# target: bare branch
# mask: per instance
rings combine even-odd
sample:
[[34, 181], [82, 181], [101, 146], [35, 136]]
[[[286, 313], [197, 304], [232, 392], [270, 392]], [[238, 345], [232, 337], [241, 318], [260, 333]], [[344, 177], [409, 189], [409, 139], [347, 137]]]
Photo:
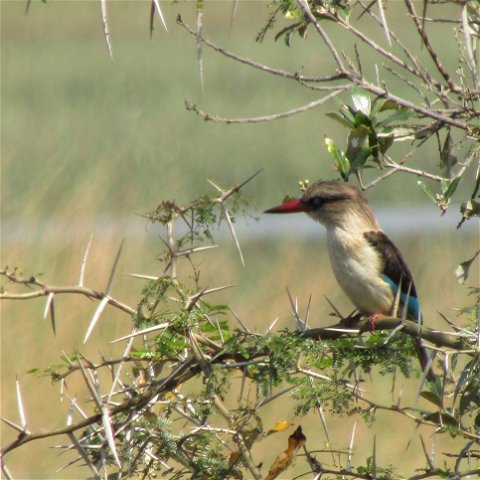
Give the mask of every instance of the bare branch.
[[199, 107], [188, 100], [185, 101], [185, 106], [188, 111], [192, 111], [203, 118], [206, 121], [210, 121], [229, 124], [244, 124], [253, 123], [268, 122], [279, 119], [287, 118], [296, 114], [302, 113], [309, 110], [320, 106], [344, 91], [351, 88], [350, 86], [339, 87], [331, 93], [319, 99], [297, 108], [277, 114], [247, 118], [239, 118], [235, 119], [231, 118], [222, 118], [217, 115], [208, 113], [198, 108]]
[[345, 73], [346, 71], [342, 61], [335, 47], [326, 33], [320, 25], [315, 17], [312, 13], [308, 4], [308, 0], [297, 0], [299, 5], [306, 15], [311, 21], [317, 31], [324, 41], [331, 53], [338, 67], [339, 73]]
[[468, 131], [470, 128], [468, 124], [440, 114], [433, 110], [422, 107], [402, 98], [392, 94], [387, 91], [367, 82], [363, 81], [359, 84], [359, 86], [381, 98], [385, 98], [390, 100], [403, 107], [408, 108], [418, 113], [423, 117], [432, 118], [446, 124]]
[[[202, 37], [203, 44], [227, 57], [239, 62], [268, 73], [293, 80], [307, 82], [326, 82], [340, 80], [346, 78], [345, 74], [341, 73], [329, 76], [318, 77], [301, 75], [297, 73], [289, 72], [271, 67], [255, 62], [252, 60], [235, 54], [215, 44], [206, 38]], [[192, 35], [197, 36], [196, 32], [184, 22], [181, 16], [177, 16], [177, 23], [186, 29]]]
[[[1, 270], [0, 273], [6, 276], [11, 281], [14, 283], [22, 284], [30, 286], [37, 286], [41, 287], [40, 289], [32, 292], [15, 294], [7, 293], [0, 293], [0, 300], [5, 300], [9, 299], [14, 300], [25, 300], [47, 296], [51, 294], [80, 294], [92, 299], [101, 300], [105, 298], [105, 294], [101, 292], [93, 290], [89, 288], [76, 286], [56, 286], [46, 285], [40, 282], [33, 277], [26, 279], [17, 277], [16, 275], [5, 270]], [[107, 303], [131, 315], [137, 311], [127, 305], [126, 305], [111, 297], [108, 297], [108, 301]]]
[[[437, 346], [455, 349], [462, 349], [465, 340], [471, 337], [464, 335], [458, 335], [451, 333], [443, 332], [420, 325], [416, 322], [408, 320], [404, 320], [394, 317], [384, 317], [376, 320], [376, 329], [381, 330], [389, 330], [394, 329], [400, 325], [403, 325], [403, 332], [414, 337], [419, 337], [432, 343]], [[337, 339], [350, 330], [345, 326], [349, 324], [346, 318], [346, 321], [342, 321], [332, 326], [312, 329], [302, 332], [300, 336], [306, 338]], [[355, 320], [355, 329], [350, 329], [352, 334], [363, 333], [371, 330], [371, 326], [367, 320], [363, 319]]]
[[456, 93], [461, 93], [461, 88], [453, 81], [448, 73], [443, 66], [426, 33], [425, 29], [422, 28], [422, 25], [415, 11], [415, 8], [410, 0], [404, 0], [406, 6], [417, 28], [417, 30], [438, 71], [443, 77], [448, 84], [451, 90]]

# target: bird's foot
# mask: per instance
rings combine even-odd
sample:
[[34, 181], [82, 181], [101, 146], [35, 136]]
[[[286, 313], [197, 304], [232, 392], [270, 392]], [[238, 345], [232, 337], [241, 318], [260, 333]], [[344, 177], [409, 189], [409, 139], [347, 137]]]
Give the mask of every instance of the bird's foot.
[[384, 314], [380, 313], [376, 313], [372, 315], [370, 315], [367, 319], [367, 320], [370, 326], [370, 330], [373, 331], [377, 330], [376, 329], [376, 321], [381, 318], [384, 318], [385, 316]]

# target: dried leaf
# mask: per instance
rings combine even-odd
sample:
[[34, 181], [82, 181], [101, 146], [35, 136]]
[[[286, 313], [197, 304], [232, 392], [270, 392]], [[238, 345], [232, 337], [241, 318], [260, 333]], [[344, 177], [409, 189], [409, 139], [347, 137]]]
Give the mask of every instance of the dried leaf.
[[445, 169], [445, 173], [447, 177], [451, 178], [452, 169], [458, 162], [457, 156], [454, 151], [454, 144], [453, 139], [451, 135], [450, 128], [444, 142], [440, 157], [440, 167]]
[[458, 283], [463, 284], [467, 279], [469, 274], [469, 270], [472, 264], [480, 253], [479, 249], [472, 258], [463, 262], [458, 265], [455, 271], [455, 273]]
[[144, 385], [147, 384], [148, 380], [148, 373], [147, 369], [143, 368], [139, 369], [133, 367], [132, 371], [135, 377], [135, 380], [138, 392], [141, 394], [145, 391]]
[[272, 465], [268, 474], [265, 478], [265, 480], [273, 480], [281, 474], [288, 468], [292, 461], [295, 454], [306, 442], [306, 438], [302, 432], [301, 426], [300, 425], [288, 439], [288, 448], [280, 454]]
[[240, 456], [240, 452], [239, 451], [235, 451], [230, 454], [228, 463], [230, 468], [231, 467], [236, 463], [236, 462]]
[[464, 217], [468, 219], [473, 217], [476, 216], [480, 216], [480, 202], [475, 200], [469, 200], [467, 201], [462, 203], [460, 209], [460, 210]]
[[286, 430], [289, 426], [290, 425], [288, 421], [284, 420], [280, 420], [278, 421], [277, 421], [274, 427], [267, 432], [267, 436], [268, 435]]

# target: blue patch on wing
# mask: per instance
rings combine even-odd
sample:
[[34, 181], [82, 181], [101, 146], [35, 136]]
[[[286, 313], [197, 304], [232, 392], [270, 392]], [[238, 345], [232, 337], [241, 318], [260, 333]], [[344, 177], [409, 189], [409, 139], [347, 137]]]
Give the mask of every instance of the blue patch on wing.
[[[408, 298], [407, 312], [416, 320], [420, 320], [420, 304], [418, 298], [414, 296], [410, 295]], [[392, 289], [394, 295], [396, 295], [398, 290], [398, 286], [391, 278], [386, 275], [382, 275], [382, 278], [389, 284]], [[400, 302], [405, 305], [407, 298], [407, 293], [400, 293]]]

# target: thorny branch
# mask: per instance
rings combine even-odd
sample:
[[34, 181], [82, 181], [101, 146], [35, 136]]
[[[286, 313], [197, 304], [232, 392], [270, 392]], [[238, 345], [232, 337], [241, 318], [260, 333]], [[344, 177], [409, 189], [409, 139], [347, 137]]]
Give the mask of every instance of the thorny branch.
[[445, 69], [440, 60], [437, 53], [434, 49], [425, 30], [422, 26], [421, 21], [417, 14], [411, 1], [409, 0], [405, 0], [405, 3], [410, 14], [417, 28], [419, 34], [437, 69], [441, 74], [450, 87], [451, 91], [458, 93], [462, 91], [451, 78], [449, 74]]
[[[195, 376], [201, 371], [209, 372], [213, 365], [225, 366], [235, 362], [230, 367], [244, 369], [245, 358], [241, 356], [229, 356], [221, 353], [222, 348], [205, 339], [196, 335], [204, 346], [213, 350], [208, 353], [202, 353], [196, 348], [193, 355], [178, 364], [165, 379], [152, 381], [141, 388], [146, 392], [138, 396], [131, 396], [124, 402], [111, 408], [109, 412], [110, 416], [127, 412], [137, 412], [164, 395]], [[471, 338], [466, 334], [457, 334], [437, 331], [407, 320], [395, 318], [382, 318], [377, 321], [377, 329], [382, 330], [393, 330], [401, 326], [404, 333], [426, 340], [440, 348], [450, 349], [456, 353], [468, 349], [468, 340], [475, 342], [476, 334]], [[80, 294], [99, 299], [103, 296], [85, 287], [51, 287], [39, 281], [34, 277], [23, 278], [5, 271], [1, 273], [11, 282], [27, 286], [37, 286], [41, 288], [38, 294], [2, 294], [2, 299], [29, 299], [35, 296], [51, 293], [65, 293]], [[307, 330], [300, 333], [301, 337], [334, 340], [350, 334], [356, 335], [370, 330], [370, 324], [367, 319], [355, 321], [353, 330], [347, 320], [328, 327]], [[102, 414], [96, 414], [64, 428], [48, 432], [36, 433], [21, 431], [17, 439], [3, 449], [3, 455], [28, 442], [42, 438], [73, 433], [88, 426], [98, 423], [102, 419]], [[435, 425], [430, 421], [426, 421], [413, 414], [409, 409], [396, 406], [381, 406], [358, 392], [357, 398], [369, 404], [370, 408], [394, 411], [402, 414], [421, 424]], [[124, 357], [118, 360], [105, 362], [96, 365], [86, 361], [85, 369], [95, 372], [102, 367], [111, 367], [133, 359], [130, 357]], [[244, 182], [224, 192], [215, 201], [221, 203], [242, 186]], [[78, 370], [78, 366], [73, 363], [65, 375], [56, 375], [56, 379], [64, 378]], [[263, 353], [248, 355], [248, 363], [261, 358]], [[479, 439], [476, 435], [464, 431], [463, 434], [468, 438]], [[125, 307], [118, 302], [113, 304], [125, 312]], [[195, 303], [187, 302], [190, 310]], [[133, 309], [127, 309], [128, 314], [134, 313]], [[195, 296], [200, 298], [204, 291]], [[305, 371], [299, 370], [300, 373], [309, 374]], [[475, 352], [470, 345], [470, 352]]]
[[[196, 376], [206, 368], [211, 369], [214, 365], [227, 366], [231, 364], [233, 369], [243, 370], [243, 363], [234, 364], [230, 362], [240, 362], [246, 358], [240, 356], [232, 356], [220, 353], [216, 350], [206, 354], [202, 354], [202, 361], [195, 354], [175, 366], [170, 374], [163, 379], [151, 381], [142, 386], [143, 394], [132, 396], [125, 401], [109, 408], [109, 415], [113, 416], [124, 413], [141, 411], [153, 401], [162, 397]], [[377, 320], [377, 329], [382, 330], [392, 330], [403, 324], [403, 332], [416, 337], [418, 336], [434, 344], [438, 347], [445, 347], [457, 352], [466, 348], [467, 335], [459, 336], [449, 333], [436, 331], [423, 326], [419, 328], [416, 323], [395, 318], [385, 318]], [[2, 456], [29, 442], [40, 439], [72, 433], [94, 425], [101, 421], [102, 414], [98, 413], [66, 427], [51, 431], [37, 433], [21, 431], [17, 439], [2, 449]], [[386, 410], [399, 413], [420, 424], [436, 426], [435, 422], [414, 414], [414, 409], [397, 405], [386, 406], [378, 404], [361, 393], [355, 393], [356, 397], [369, 405], [369, 409], [380, 410]], [[348, 334], [344, 321], [327, 327], [303, 331], [300, 335], [305, 338], [338, 339]], [[131, 358], [123, 358], [118, 360], [105, 362], [96, 365], [86, 361], [84, 369], [96, 372], [100, 368], [131, 360]], [[355, 328], [350, 330], [354, 335], [370, 330], [369, 323], [367, 319], [356, 321]], [[252, 353], [248, 358], [248, 364], [264, 356], [261, 352], [256, 354]], [[461, 434], [468, 438], [480, 440], [479, 436], [463, 430]], [[79, 367], [72, 366], [67, 374], [77, 371]], [[309, 372], [301, 370], [300, 373], [309, 375]], [[57, 381], [60, 376], [56, 375]], [[247, 335], [243, 332], [241, 336]]]
[[[31, 292], [21, 293], [0, 293], [0, 300], [27, 300], [50, 295], [65, 294], [79, 294], [87, 297], [91, 299], [102, 300], [107, 297], [105, 293], [85, 287], [76, 285], [68, 286], [60, 286], [48, 285], [39, 281], [35, 276], [25, 277], [18, 277], [16, 273], [3, 269], [0, 273], [13, 283], [20, 284], [30, 287], [39, 287]], [[137, 310], [109, 296], [107, 303], [130, 315], [134, 314]]]
[[[425, 18], [426, 7], [420, 16], [410, 0], [404, 0], [404, 16], [411, 20], [413, 27], [427, 51], [436, 71], [432, 72], [429, 68], [386, 23], [386, 11], [381, 2], [370, 2], [367, 7], [361, 0], [347, 7], [353, 9], [348, 15], [343, 14], [340, 7], [334, 2], [321, 2], [314, 0], [295, 0], [288, 8], [295, 22], [281, 29], [275, 39], [283, 35], [288, 36], [297, 31], [303, 36], [310, 24], [318, 35], [335, 65], [335, 71], [328, 75], [319, 76], [307, 75], [275, 68], [236, 54], [216, 44], [193, 29], [179, 16], [176, 21], [205, 46], [235, 61], [272, 75], [295, 81], [307, 88], [333, 92], [302, 107], [278, 114], [246, 118], [226, 118], [221, 115], [207, 111], [186, 100], [186, 108], [207, 120], [229, 124], [265, 122], [286, 118], [324, 104], [333, 97], [352, 87], [358, 87], [372, 94], [375, 101], [381, 99], [414, 113], [418, 119], [430, 121], [430, 125], [420, 124], [410, 128], [413, 140], [421, 145], [433, 136], [439, 139], [439, 133], [447, 127], [460, 130], [458, 144], [470, 141], [475, 142], [480, 135], [478, 102], [480, 98], [480, 91], [478, 87], [478, 46], [480, 15], [477, 7], [462, 5], [458, 7], [459, 19]], [[441, 62], [438, 50], [427, 31], [426, 24], [451, 22], [451, 41], [458, 43], [458, 67], [454, 74]], [[433, 173], [433, 169], [421, 169], [385, 162], [380, 165], [388, 171], [382, 172], [370, 184], [376, 184], [388, 178], [391, 173], [402, 172], [438, 182], [442, 181], [443, 176]], [[385, 32], [390, 48], [384, 48], [380, 41], [374, 40], [370, 32], [355, 25], [353, 10], [356, 4], [360, 6]], [[334, 23], [352, 38], [356, 61], [356, 65], [349, 57], [350, 53], [340, 49], [323, 26]], [[369, 56], [369, 62], [379, 60], [375, 64], [376, 78], [372, 79], [367, 76], [373, 69], [363, 67], [363, 56], [367, 55], [358, 50], [356, 40], [364, 45], [374, 56]], [[390, 89], [385, 73], [391, 74], [406, 86], [401, 95]], [[284, 13], [286, 7], [278, 6], [270, 18], [268, 26], [262, 33], [261, 39], [273, 24], [274, 19]], [[421, 102], [409, 97], [408, 92], [413, 92], [421, 98]], [[464, 70], [469, 71], [472, 77], [470, 82]], [[464, 176], [465, 170], [461, 169], [457, 177]], [[337, 80], [345, 80], [341, 85], [336, 84]], [[403, 139], [395, 136], [394, 141]], [[379, 13], [375, 13], [375, 3]]]
[[[297, 81], [308, 82], [327, 82], [345, 79], [345, 75], [340, 74], [336, 74], [329, 76], [307, 76], [300, 74], [297, 72], [289, 72], [284, 70], [271, 67], [254, 61], [246, 57], [243, 57], [232, 52], [222, 47], [217, 45], [204, 36], [201, 36], [202, 43], [213, 50], [229, 58], [238, 62], [273, 75]], [[188, 31], [192, 35], [198, 37], [198, 33], [182, 20], [183, 19], [180, 14], [177, 18], [177, 23]]]
[[[264, 335], [252, 334], [238, 318], [243, 330], [226, 339], [213, 313], [204, 314], [209, 328], [215, 328], [216, 338], [191, 323], [177, 325], [167, 317], [164, 323], [133, 330], [125, 336], [126, 346], [121, 358], [94, 363], [79, 354], [77, 363], [67, 358], [67, 371], [50, 373], [63, 384], [67, 376], [81, 373], [98, 410], [88, 416], [73, 398], [66, 427], [48, 431], [34, 432], [27, 427], [18, 383], [17, 390], [20, 426], [7, 419], [1, 419], [18, 432], [17, 438], [2, 449], [2, 456], [31, 441], [67, 434], [73, 448], [96, 475], [109, 464], [124, 467], [132, 460], [128, 453], [136, 447], [137, 451], [133, 464], [145, 457], [145, 475], [155, 462], [169, 469], [169, 465], [153, 450], [164, 430], [149, 429], [148, 420], [156, 418], [152, 408], [167, 406], [195, 426], [196, 431], [210, 431], [221, 444], [231, 449], [228, 474], [241, 462], [254, 478], [261, 478], [260, 468], [252, 457], [251, 448], [261, 431], [250, 428], [249, 421], [257, 418], [257, 409], [287, 392], [295, 392], [297, 384], [275, 393], [273, 387], [258, 401], [256, 410], [242, 400], [244, 385], [254, 379], [253, 372], [271, 362], [272, 351], [258, 347], [262, 340], [287, 335], [299, 341], [341, 341], [370, 331], [369, 320], [359, 319], [352, 325], [345, 319], [329, 327], [293, 332], [273, 333], [270, 327]], [[311, 24], [334, 61], [336, 70], [331, 75], [309, 76], [264, 65], [220, 47], [188, 26], [179, 15], [177, 22], [203, 45], [235, 61], [269, 74], [296, 81], [301, 85], [332, 92], [304, 106], [280, 114], [241, 119], [227, 119], [205, 112], [195, 105], [187, 104], [187, 108], [208, 120], [235, 123], [269, 121], [287, 117], [321, 105], [353, 86], [360, 87], [373, 95], [415, 112], [418, 118], [429, 120], [429, 125], [418, 125], [418, 139], [423, 128], [431, 137], [446, 125], [459, 129], [468, 137], [479, 139], [479, 126], [471, 120], [478, 118], [478, 63], [474, 46], [478, 36], [478, 14], [467, 12], [466, 4], [462, 5], [461, 20], [426, 18], [417, 14], [410, 0], [403, 0], [411, 19], [440, 77], [436, 80], [387, 25], [382, 4], [378, 5], [380, 17], [369, 7], [363, 9], [382, 27], [388, 40], [398, 46], [405, 58], [384, 48], [333, 8], [325, 8], [323, 2], [296, 0], [304, 18], [295, 25], [306, 26]], [[480, 443], [480, 436], [458, 419], [455, 409], [444, 409], [443, 400], [453, 396], [453, 402], [467, 384], [467, 369], [457, 378], [448, 372], [448, 363], [453, 355], [464, 354], [471, 372], [475, 372], [479, 357], [477, 332], [461, 329], [450, 332], [441, 332], [407, 320], [391, 317], [377, 320], [376, 329], [401, 333], [427, 341], [444, 356], [438, 411], [428, 412], [398, 404], [384, 405], [371, 399], [360, 386], [355, 367], [353, 384], [342, 378], [328, 377], [322, 369], [291, 368], [284, 378], [308, 377], [352, 392], [365, 414], [381, 410], [398, 413], [419, 425], [433, 426], [439, 432], [454, 427], [454, 433], [474, 442]], [[226, 201], [256, 175], [226, 191], [210, 182], [220, 192], [217, 197], [199, 200], [185, 206], [165, 202], [147, 217], [166, 226], [166, 260], [165, 275], [178, 297], [173, 299], [184, 314], [195, 316], [201, 311], [204, 296], [217, 289], [199, 288], [198, 274], [190, 257], [206, 248], [186, 244], [185, 239], [195, 231], [193, 210], [214, 204], [219, 206], [228, 224], [243, 265], [243, 256]], [[107, 304], [133, 316], [141, 316], [142, 308], [135, 309], [109, 296], [111, 283], [118, 258], [118, 254], [106, 292], [93, 290], [83, 286], [83, 273], [86, 261], [82, 263], [79, 285], [54, 286], [41, 282], [35, 277], [22, 277], [5, 268], [0, 273], [10, 282], [33, 290], [25, 293], [0, 292], [0, 300], [25, 300], [47, 296], [47, 309], [53, 317], [53, 298], [60, 294], [78, 294], [100, 302], [94, 324]], [[456, 77], [445, 68], [425, 28], [425, 23], [452, 22], [465, 34], [465, 53]], [[185, 345], [179, 354], [157, 358], [139, 357], [147, 366], [132, 380], [124, 382], [120, 376], [123, 365], [137, 360], [131, 353], [133, 339], [139, 337], [147, 347], [149, 334], [155, 333], [157, 339], [177, 332]], [[380, 56], [387, 63], [376, 64], [377, 78], [373, 81], [366, 77], [359, 51], [355, 45], [356, 67], [344, 51], [339, 50], [324, 28], [324, 20], [334, 21], [347, 33]], [[205, 385], [204, 409], [209, 401], [229, 428], [215, 428], [208, 424], [209, 417], [180, 393], [181, 385], [201, 376]], [[242, 374], [242, 391], [237, 409], [230, 409], [216, 389], [217, 371]], [[169, 457], [187, 468], [195, 468], [196, 445], [187, 443], [194, 435], [187, 433], [176, 439]], [[307, 455], [311, 471], [319, 478], [324, 474], [355, 477], [367, 480], [377, 478], [375, 464], [372, 473], [359, 473], [349, 469], [326, 469], [311, 456]], [[365, 188], [372, 186], [396, 172], [401, 171], [441, 182], [442, 177], [392, 161], [386, 156], [382, 165], [389, 169]], [[423, 99], [421, 105], [403, 95], [392, 94], [380, 75], [383, 69], [392, 73], [398, 67], [394, 75]], [[187, 292], [177, 279], [177, 261], [185, 258], [190, 260], [197, 289]], [[101, 369], [107, 369], [114, 380], [107, 394], [101, 394], [99, 381]], [[479, 473], [477, 469], [458, 470], [464, 454], [456, 457], [455, 479]], [[228, 350], [230, 343], [249, 341], [256, 347], [232, 353]], [[175, 224], [180, 219], [189, 227], [189, 234], [179, 239], [175, 237]], [[427, 470], [410, 479], [428, 478], [437, 474], [430, 459]], [[153, 318], [160, 301], [156, 300], [143, 306]], [[474, 158], [473, 153], [457, 172], [460, 177]], [[106, 11], [101, 1], [105, 32], [109, 47]], [[468, 82], [461, 68], [469, 69], [473, 81], [473, 87]], [[82, 417], [73, 424], [73, 410]], [[2, 457], [2, 471], [10, 478]], [[152, 2], [162, 16], [158, 0]], [[162, 373], [166, 364], [171, 373]], [[478, 191], [478, 178], [472, 199]], [[123, 447], [124, 456], [116, 454]], [[340, 79], [348, 83], [336, 84]]]
[[350, 88], [350, 86], [340, 86], [334, 87], [334, 91], [322, 98], [300, 107], [284, 112], [278, 114], [247, 118], [239, 118], [235, 119], [231, 118], [223, 118], [217, 115], [207, 113], [202, 110], [196, 105], [187, 100], [185, 102], [186, 109], [195, 113], [207, 121], [219, 122], [227, 124], [239, 124], [254, 123], [267, 122], [292, 116], [323, 105], [328, 101], [335, 97], [342, 92]]
[[[333, 80], [348, 79], [352, 85], [357, 85], [374, 94], [378, 97], [388, 99], [403, 107], [411, 109], [416, 112], [422, 117], [430, 118], [467, 131], [471, 130], [469, 124], [440, 113], [436, 109], [425, 108], [411, 101], [391, 93], [387, 89], [383, 89], [370, 82], [363, 77], [345, 67], [335, 46], [328, 38], [328, 47], [333, 57], [337, 60], [338, 70], [334, 75], [325, 77], [304, 76], [299, 74], [276, 69], [257, 63], [250, 59], [238, 56], [216, 45], [207, 38], [201, 37], [202, 41], [205, 45], [222, 54], [237, 61], [262, 70], [273, 75], [277, 75], [305, 83], [309, 82], [316, 83], [327, 83]], [[365, 41], [371, 48], [410, 73], [418, 76], [423, 81], [431, 81], [434, 87], [429, 91], [438, 91], [442, 99], [446, 99], [443, 87], [430, 78], [426, 78], [427, 72], [422, 70], [417, 61], [412, 67], [375, 43], [365, 34], [343, 19], [337, 14], [330, 14], [331, 18], [339, 23], [347, 30]], [[317, 29], [324, 39], [323, 31], [308, 7], [308, 3], [304, 0], [298, 0], [301, 7], [312, 21]], [[181, 17], [177, 18], [178, 23], [194, 36], [199, 35], [183, 21]], [[470, 113], [468, 109], [462, 112], [456, 111], [456, 116], [460, 117], [466, 114], [469, 119], [479, 113], [474, 110]], [[249, 121], [249, 119], [233, 119], [225, 123], [241, 123]], [[204, 113], [203, 117], [209, 119], [222, 118], [216, 115]], [[266, 116], [260, 121], [268, 121], [270, 117]], [[457, 92], [458, 87], [454, 85], [453, 93]], [[290, 114], [299, 113], [296, 109]], [[472, 91], [478, 96], [480, 92]], [[289, 115], [283, 113], [281, 118]], [[272, 116], [272, 120], [279, 117]]]
[[[215, 434], [222, 445], [227, 443], [222, 436], [231, 431], [239, 453], [229, 469], [236, 468], [240, 461], [254, 478], [262, 478], [250, 448], [262, 429], [253, 435], [249, 422], [256, 417], [258, 409], [287, 392], [295, 393], [295, 382], [278, 393], [271, 389], [265, 396], [255, 400], [255, 408], [248, 410], [239, 417], [212, 387], [218, 380], [213, 372], [223, 371], [230, 378], [235, 371], [243, 375], [243, 384], [256, 381], [247, 371], [269, 365], [272, 352], [258, 346], [263, 338], [279, 338], [287, 336], [298, 341], [319, 340], [318, 345], [325, 341], [339, 341], [348, 337], [356, 339], [360, 333], [369, 333], [371, 326], [367, 319], [359, 319], [352, 325], [348, 318], [326, 328], [275, 333], [270, 326], [264, 336], [249, 332], [240, 321], [242, 330], [226, 338], [219, 324], [208, 313], [204, 318], [218, 330], [218, 339], [213, 339], [201, 329], [187, 324], [176, 334], [187, 343], [180, 353], [157, 357], [136, 358], [131, 351], [133, 338], [143, 338], [148, 345], [147, 336], [155, 335], [159, 338], [166, 334], [174, 334], [179, 327], [170, 311], [160, 319], [154, 316], [161, 300], [153, 298], [135, 310], [109, 296], [119, 252], [116, 257], [105, 294], [82, 286], [90, 242], [81, 265], [80, 284], [72, 286], [52, 286], [40, 281], [35, 276], [23, 277], [5, 269], [0, 272], [10, 283], [35, 290], [27, 293], [11, 293], [3, 291], [0, 295], [1, 300], [28, 300], [36, 297], [63, 294], [76, 294], [107, 303], [132, 316], [142, 316], [145, 306], [155, 320], [153, 326], [135, 327], [131, 333], [122, 338], [127, 343], [121, 358], [92, 362], [78, 353], [76, 362], [65, 356], [66, 365], [63, 371], [56, 369], [45, 372], [65, 388], [67, 378], [80, 372], [99, 411], [86, 414], [73, 398], [71, 410], [77, 410], [82, 418], [74, 423], [70, 412], [65, 427], [41, 432], [32, 430], [23, 419], [20, 426], [7, 419], [1, 419], [18, 432], [17, 437], [2, 449], [2, 456], [30, 442], [45, 438], [66, 435], [72, 443], [68, 448], [75, 449], [93, 472], [98, 472], [109, 458], [105, 456], [100, 462], [94, 461], [96, 441], [110, 450], [115, 463], [123, 470], [130, 450], [134, 447], [135, 431], [144, 431], [140, 420], [151, 418], [153, 407], [168, 406], [195, 425]], [[228, 287], [200, 288], [197, 281], [197, 291], [187, 292], [177, 279], [177, 261], [203, 251], [206, 247], [196, 245], [194, 232], [197, 227], [193, 213], [217, 204], [224, 214], [227, 210], [227, 201], [259, 172], [229, 189], [223, 189], [210, 182], [217, 192], [214, 196], [179, 206], [172, 202], [162, 202], [156, 210], [146, 216], [153, 221], [158, 221], [166, 227], [165, 277], [134, 276], [156, 283], [167, 280], [179, 298], [170, 298], [187, 314], [197, 318], [203, 307], [204, 297], [210, 293]], [[298, 363], [287, 372], [289, 379], [307, 377], [313, 382], [325, 383], [349, 390], [367, 415], [382, 410], [399, 414], [417, 424], [441, 429], [445, 421], [451, 422], [453, 417], [448, 414], [428, 415], [408, 406], [382, 404], [369, 397], [368, 392], [359, 386], [359, 376], [355, 374], [355, 384], [311, 366], [304, 368]], [[376, 324], [378, 330], [392, 331], [393, 336], [400, 328], [403, 333], [428, 342], [446, 356], [461, 353], [475, 359], [479, 354], [477, 347], [477, 334], [466, 331], [442, 332], [403, 319], [382, 317]], [[205, 423], [206, 419], [179, 392], [180, 386], [203, 375], [210, 404], [227, 422], [228, 428], [221, 431]], [[190, 434], [185, 434], [176, 440], [177, 450], [170, 457], [186, 467], [191, 466], [191, 452], [183, 448]], [[119, 373], [127, 363], [134, 366], [139, 362], [147, 368], [136, 367], [142, 374], [136, 374], [134, 379], [124, 383]], [[107, 394], [102, 394], [99, 382], [100, 372], [107, 368], [113, 380]], [[480, 437], [467, 427], [456, 422], [455, 427], [457, 434], [474, 441], [480, 441]], [[179, 221], [186, 223], [189, 231], [180, 238], [176, 238], [176, 226]], [[229, 353], [228, 345], [236, 342], [251, 346]], [[239, 249], [238, 239], [230, 222], [231, 232]], [[20, 417], [25, 418], [22, 403], [19, 398]], [[171, 372], [162, 374], [166, 364]], [[132, 432], [128, 438], [123, 432]], [[196, 278], [195, 265], [191, 263]]]

